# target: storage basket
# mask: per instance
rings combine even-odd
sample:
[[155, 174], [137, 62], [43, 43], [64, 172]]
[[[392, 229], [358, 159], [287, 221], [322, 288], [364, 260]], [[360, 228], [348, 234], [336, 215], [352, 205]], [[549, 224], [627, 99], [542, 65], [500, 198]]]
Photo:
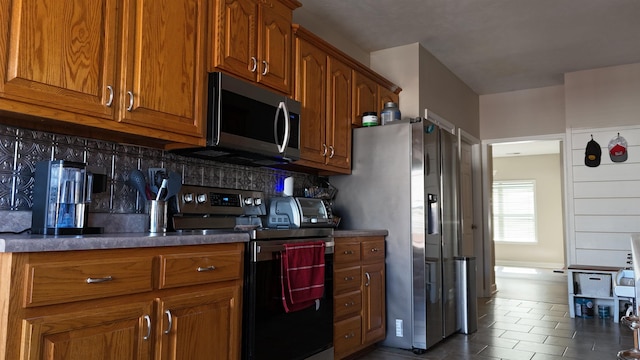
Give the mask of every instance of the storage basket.
[[580, 291], [580, 295], [600, 298], [605, 297], [612, 297], [611, 290], [612, 292], [611, 280], [612, 282], [611, 274], [587, 273], [578, 273], [578, 283]]

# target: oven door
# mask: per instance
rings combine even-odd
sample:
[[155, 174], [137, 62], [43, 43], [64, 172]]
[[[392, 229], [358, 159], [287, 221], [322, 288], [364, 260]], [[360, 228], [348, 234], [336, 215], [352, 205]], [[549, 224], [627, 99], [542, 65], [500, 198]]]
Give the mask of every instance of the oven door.
[[[243, 312], [243, 360], [263, 360], [280, 359], [293, 360], [304, 359], [332, 347], [333, 333], [333, 242], [328, 242], [324, 239], [305, 239], [296, 241], [306, 241], [321, 240], [326, 242], [325, 262], [325, 286], [324, 295], [317, 305], [296, 312], [286, 313], [282, 305], [281, 284], [281, 267], [279, 253], [283, 248], [280, 241], [251, 241], [247, 252]], [[252, 255], [258, 248], [261, 256]]]

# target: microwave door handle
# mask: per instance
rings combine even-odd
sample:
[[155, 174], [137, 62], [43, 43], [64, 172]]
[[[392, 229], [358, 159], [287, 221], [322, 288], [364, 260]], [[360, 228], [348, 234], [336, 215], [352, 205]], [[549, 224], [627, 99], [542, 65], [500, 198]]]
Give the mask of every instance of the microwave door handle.
[[[280, 102], [277, 109], [274, 120], [274, 136], [276, 144], [278, 148], [279, 153], [284, 153], [288, 145], [289, 140], [290, 136], [290, 123], [288, 110], [284, 102]], [[278, 126], [279, 116], [281, 109], [284, 113], [285, 123], [285, 129], [283, 143], [282, 145], [278, 144]]]

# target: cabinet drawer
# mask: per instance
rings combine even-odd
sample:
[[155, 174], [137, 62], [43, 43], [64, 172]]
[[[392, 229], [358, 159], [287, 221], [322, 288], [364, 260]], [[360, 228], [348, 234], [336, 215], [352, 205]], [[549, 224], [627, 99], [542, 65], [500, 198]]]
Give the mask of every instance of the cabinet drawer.
[[350, 268], [338, 269], [334, 270], [334, 294], [338, 295], [344, 293], [359, 290], [361, 282], [361, 270], [360, 266], [348, 267]]
[[242, 253], [239, 251], [214, 251], [216, 252], [200, 253], [168, 254], [160, 256], [160, 271], [158, 288], [162, 289], [201, 284], [224, 281], [233, 280], [241, 278], [242, 272]]
[[349, 353], [360, 346], [362, 338], [361, 335], [361, 316], [355, 316], [355, 317], [334, 323], [334, 351], [336, 358], [340, 359], [342, 354]]
[[152, 290], [152, 257], [125, 258], [114, 260], [96, 260], [76, 261], [72, 263], [47, 263], [27, 264], [29, 280], [25, 290], [25, 306], [29, 307], [62, 303], [144, 292]]
[[384, 261], [385, 257], [385, 247], [384, 238], [379, 238], [381, 239], [362, 241], [362, 257], [363, 261]]
[[359, 243], [345, 242], [336, 241], [334, 251], [334, 263], [339, 264], [354, 262], [359, 262], [361, 254], [361, 248]]
[[362, 294], [360, 290], [340, 295], [334, 297], [334, 318], [339, 319], [348, 317], [352, 315], [358, 315], [362, 308]]

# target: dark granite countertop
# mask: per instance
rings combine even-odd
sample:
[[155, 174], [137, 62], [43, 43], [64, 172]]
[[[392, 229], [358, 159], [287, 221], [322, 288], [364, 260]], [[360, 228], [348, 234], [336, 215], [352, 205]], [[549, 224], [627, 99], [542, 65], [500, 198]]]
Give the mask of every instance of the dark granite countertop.
[[192, 234], [172, 233], [160, 234], [138, 233], [123, 233], [75, 236], [74, 235], [58, 236], [30, 235], [12, 235], [0, 234], [0, 252], [35, 252], [108, 249], [127, 248], [196, 245], [241, 242], [249, 242], [249, 233], [229, 231], [231, 232], [217, 232], [213, 234]]
[[379, 230], [375, 229], [373, 230], [334, 230], [334, 238], [344, 237], [348, 237], [369, 236], [388, 236], [388, 230]]

